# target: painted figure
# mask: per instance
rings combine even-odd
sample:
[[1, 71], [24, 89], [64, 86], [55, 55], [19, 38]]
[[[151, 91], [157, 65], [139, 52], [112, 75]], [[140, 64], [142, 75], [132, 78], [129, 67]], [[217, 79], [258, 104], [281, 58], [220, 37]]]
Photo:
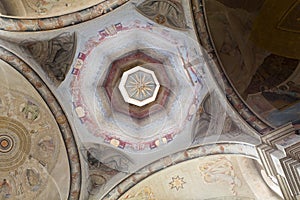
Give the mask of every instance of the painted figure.
[[8, 179], [3, 179], [3, 180], [0, 184], [0, 193], [2, 197], [2, 199], [6, 199], [10, 198], [11, 194], [11, 190], [12, 190], [11, 186], [7, 180]]

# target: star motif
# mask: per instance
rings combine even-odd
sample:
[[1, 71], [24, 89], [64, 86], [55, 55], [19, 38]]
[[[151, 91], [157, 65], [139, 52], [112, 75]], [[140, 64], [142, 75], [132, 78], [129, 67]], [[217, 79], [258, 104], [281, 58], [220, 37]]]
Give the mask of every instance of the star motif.
[[181, 178], [178, 176], [174, 177], [172, 177], [172, 180], [169, 184], [171, 185], [171, 189], [176, 188], [177, 192], [180, 188], [183, 189], [183, 185], [187, 182], [183, 181], [184, 177]]
[[160, 85], [153, 71], [144, 68], [139, 66], [136, 66], [136, 67], [124, 72], [122, 76], [121, 80], [119, 84], [119, 89], [123, 97], [126, 102], [140, 107], [155, 101], [160, 87]]
[[139, 70], [137, 75], [137, 73], [136, 73], [133, 75], [131, 75], [129, 76], [130, 80], [126, 85], [125, 87], [129, 89], [130, 93], [130, 95], [128, 95], [132, 98], [134, 95], [136, 98], [145, 99], [151, 96], [155, 88], [155, 84], [153, 80], [152, 79], [151, 75], [143, 73], [142, 74]]

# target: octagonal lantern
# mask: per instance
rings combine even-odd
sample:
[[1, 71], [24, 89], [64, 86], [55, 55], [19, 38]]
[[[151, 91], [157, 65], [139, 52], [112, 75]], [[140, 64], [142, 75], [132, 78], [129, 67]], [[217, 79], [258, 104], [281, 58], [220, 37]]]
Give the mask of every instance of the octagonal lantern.
[[125, 72], [124, 72], [121, 79], [119, 86], [119, 89], [125, 101], [125, 102], [141, 107], [145, 105], [154, 101], [155, 101], [160, 85], [156, 77], [154, 72], [152, 71], [139, 66], [137, 66]]

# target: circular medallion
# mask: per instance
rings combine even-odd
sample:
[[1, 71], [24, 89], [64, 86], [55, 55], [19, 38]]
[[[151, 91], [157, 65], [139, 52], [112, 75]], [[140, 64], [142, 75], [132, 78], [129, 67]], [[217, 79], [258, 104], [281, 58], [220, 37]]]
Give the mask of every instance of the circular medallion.
[[14, 141], [13, 140], [10, 136], [6, 135], [1, 135], [0, 138], [0, 152], [3, 153], [7, 153], [12, 149], [14, 145]]
[[24, 163], [29, 154], [31, 146], [31, 139], [29, 134], [26, 128], [19, 122], [13, 119], [6, 117], [0, 117], [0, 171], [7, 171], [15, 169], [19, 166]]

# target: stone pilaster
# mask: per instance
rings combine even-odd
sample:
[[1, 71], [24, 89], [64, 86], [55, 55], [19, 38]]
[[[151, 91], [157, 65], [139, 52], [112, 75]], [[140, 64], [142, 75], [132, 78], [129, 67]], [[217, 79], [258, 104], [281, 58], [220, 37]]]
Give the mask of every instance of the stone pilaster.
[[277, 182], [282, 192], [284, 198], [290, 200], [296, 200], [300, 199], [300, 136], [295, 126], [291, 124], [287, 124], [261, 137], [261, 144], [257, 146], [257, 150], [260, 157], [262, 163], [269, 177], [270, 177], [276, 182]]

